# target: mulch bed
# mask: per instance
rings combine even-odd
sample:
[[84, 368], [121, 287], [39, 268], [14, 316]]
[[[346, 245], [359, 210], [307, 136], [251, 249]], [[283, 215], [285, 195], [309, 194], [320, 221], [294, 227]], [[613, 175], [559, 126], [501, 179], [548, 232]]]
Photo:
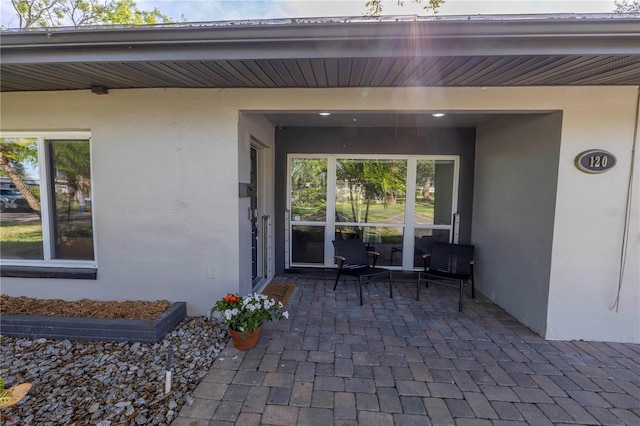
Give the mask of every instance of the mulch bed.
[[39, 299], [24, 297], [13, 297], [0, 295], [0, 315], [34, 315], [93, 318], [153, 320], [170, 307], [171, 303], [165, 300], [151, 302], [139, 301], [96, 301], [85, 299], [70, 302], [58, 299]]

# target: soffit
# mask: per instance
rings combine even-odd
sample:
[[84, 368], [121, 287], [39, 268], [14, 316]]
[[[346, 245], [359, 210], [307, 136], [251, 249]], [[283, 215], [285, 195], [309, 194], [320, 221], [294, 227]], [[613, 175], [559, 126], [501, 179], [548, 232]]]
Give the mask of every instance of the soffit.
[[59, 30], [47, 32], [3, 32], [0, 48], [0, 82], [2, 91], [82, 90], [98, 85], [113, 89], [144, 88], [292, 88], [389, 87], [428, 86], [440, 87], [590, 85], [640, 85], [640, 18], [629, 19], [467, 20], [372, 22], [290, 23], [271, 25], [234, 25], [161, 28]]
[[343, 128], [354, 127], [369, 128], [373, 127], [392, 128], [422, 128], [451, 127], [462, 128], [467, 127], [474, 128], [483, 123], [504, 113], [486, 112], [460, 112], [452, 113], [447, 111], [443, 117], [434, 117], [431, 113], [440, 111], [409, 112], [405, 111], [379, 112], [351, 111], [334, 111], [329, 115], [322, 116], [317, 113], [295, 111], [285, 112], [267, 112], [246, 113], [250, 115], [256, 115], [263, 116], [275, 126], [280, 128], [295, 127], [339, 127]]

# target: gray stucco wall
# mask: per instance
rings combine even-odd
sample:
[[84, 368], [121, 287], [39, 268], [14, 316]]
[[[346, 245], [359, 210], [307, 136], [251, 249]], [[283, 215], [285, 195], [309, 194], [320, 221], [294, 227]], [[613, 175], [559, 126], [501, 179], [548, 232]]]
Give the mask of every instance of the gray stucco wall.
[[291, 153], [325, 154], [390, 154], [423, 155], [460, 155], [460, 172], [458, 210], [461, 216], [460, 243], [468, 243], [471, 238], [471, 228], [473, 197], [473, 184], [475, 145], [475, 128], [442, 129], [434, 128], [297, 128], [276, 129], [275, 188], [275, 252], [276, 273], [281, 273], [284, 269], [284, 215], [286, 207], [287, 168], [287, 155]]
[[546, 328], [555, 208], [561, 133], [562, 114], [558, 112], [544, 115], [517, 115], [501, 116], [479, 126], [477, 130], [475, 180], [473, 205], [472, 240], [476, 246], [476, 284], [480, 291], [530, 328], [544, 336]]

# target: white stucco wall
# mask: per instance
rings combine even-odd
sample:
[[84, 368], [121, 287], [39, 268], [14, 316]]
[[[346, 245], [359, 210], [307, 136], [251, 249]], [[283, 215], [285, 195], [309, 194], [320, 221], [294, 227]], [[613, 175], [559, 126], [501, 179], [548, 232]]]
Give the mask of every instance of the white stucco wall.
[[[640, 288], [638, 276], [638, 196], [636, 188], [633, 220], [621, 303], [618, 313], [609, 309], [615, 297], [622, 239], [622, 217], [606, 215], [607, 210], [624, 210], [631, 161], [630, 153], [635, 123], [636, 87], [568, 87], [546, 88], [511, 88], [285, 89], [184, 90], [180, 89], [113, 90], [106, 96], [95, 96], [88, 91], [49, 93], [2, 93], [1, 130], [92, 130], [93, 139], [93, 181], [95, 196], [98, 279], [94, 281], [2, 279], [2, 293], [42, 297], [113, 299], [152, 299], [188, 300], [190, 314], [204, 313], [217, 297], [240, 288], [240, 222], [242, 215], [238, 195], [238, 180], [241, 176], [239, 154], [239, 111], [345, 110], [502, 111], [563, 111], [563, 118], [549, 292], [547, 338], [640, 341]], [[589, 148], [606, 148], [619, 158], [617, 167], [604, 175], [588, 176], [573, 167], [574, 156]]]
[[112, 91], [106, 96], [97, 96], [87, 92], [4, 94], [2, 98], [2, 130], [32, 130], [84, 129], [92, 131], [92, 165], [98, 272], [97, 280], [22, 279], [2, 278], [2, 293], [48, 298], [116, 300], [121, 299], [187, 301], [189, 313], [204, 313], [224, 291], [238, 291], [238, 187], [236, 177], [238, 173], [238, 109], [214, 92], [143, 90], [139, 91]]
[[[636, 116], [636, 90], [631, 89], [623, 95], [605, 89], [592, 93], [585, 90], [572, 93], [570, 105], [564, 112], [558, 188], [555, 221], [547, 336], [550, 339], [578, 339], [640, 343], [640, 243], [638, 205], [639, 182], [637, 157], [636, 163], [628, 249], [625, 257], [626, 265], [618, 309], [611, 309], [615, 302], [620, 269], [624, 219], [632, 158], [631, 154]], [[618, 161], [615, 168], [603, 174], [592, 175], [581, 172], [571, 165], [578, 154], [591, 148], [602, 148], [614, 154]]]

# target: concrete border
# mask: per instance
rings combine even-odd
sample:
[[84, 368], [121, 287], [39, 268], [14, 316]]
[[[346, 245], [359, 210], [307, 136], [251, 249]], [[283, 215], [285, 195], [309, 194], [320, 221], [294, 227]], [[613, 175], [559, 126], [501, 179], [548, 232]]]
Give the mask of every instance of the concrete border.
[[176, 302], [154, 320], [116, 319], [59, 317], [52, 316], [0, 315], [0, 334], [14, 337], [100, 341], [133, 342], [156, 343], [173, 327], [186, 317], [186, 302]]

